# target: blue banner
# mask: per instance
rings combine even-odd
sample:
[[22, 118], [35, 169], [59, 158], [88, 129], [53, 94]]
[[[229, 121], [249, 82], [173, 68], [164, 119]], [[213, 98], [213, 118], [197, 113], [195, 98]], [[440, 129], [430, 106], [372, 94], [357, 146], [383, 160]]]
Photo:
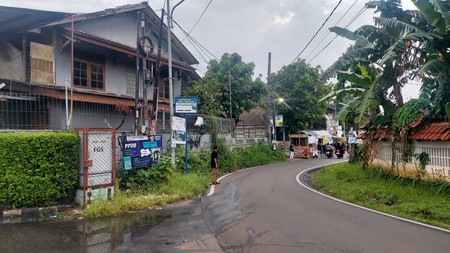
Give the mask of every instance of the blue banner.
[[157, 163], [162, 155], [162, 135], [150, 135], [148, 136], [128, 136], [123, 144], [123, 153], [124, 169], [128, 170], [149, 167], [152, 165]]

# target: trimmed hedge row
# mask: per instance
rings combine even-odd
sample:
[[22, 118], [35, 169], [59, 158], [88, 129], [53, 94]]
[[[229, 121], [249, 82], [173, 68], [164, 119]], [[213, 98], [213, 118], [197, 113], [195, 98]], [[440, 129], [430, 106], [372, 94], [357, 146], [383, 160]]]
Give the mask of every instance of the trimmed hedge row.
[[0, 209], [7, 208], [17, 208], [24, 207], [45, 206], [55, 204], [62, 198], [67, 196], [68, 189], [72, 189], [77, 182], [79, 157], [78, 153], [79, 141], [79, 136], [74, 132], [45, 132], [35, 133], [22, 132], [18, 133], [0, 133]]

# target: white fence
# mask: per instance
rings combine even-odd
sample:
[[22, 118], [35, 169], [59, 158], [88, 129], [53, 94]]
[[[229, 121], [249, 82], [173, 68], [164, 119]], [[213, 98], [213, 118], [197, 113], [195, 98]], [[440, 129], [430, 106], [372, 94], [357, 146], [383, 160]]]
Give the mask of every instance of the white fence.
[[[450, 182], [450, 141], [424, 141], [420, 142], [414, 142], [413, 154], [419, 154], [423, 152], [427, 153], [430, 159], [425, 168], [426, 173], [425, 177], [429, 179], [443, 179]], [[402, 175], [413, 177], [416, 177], [419, 170], [419, 160], [414, 156], [407, 162], [402, 162], [402, 148], [400, 144], [396, 148], [396, 157], [395, 162], [398, 167], [398, 172]], [[377, 155], [373, 163], [385, 167], [390, 168], [392, 159], [392, 149], [390, 143], [386, 142], [381, 142], [382, 146]]]

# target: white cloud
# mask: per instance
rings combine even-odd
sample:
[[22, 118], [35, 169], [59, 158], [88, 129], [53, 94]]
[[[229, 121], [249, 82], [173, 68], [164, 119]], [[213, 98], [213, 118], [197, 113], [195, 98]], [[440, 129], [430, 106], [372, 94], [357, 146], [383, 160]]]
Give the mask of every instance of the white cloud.
[[296, 14], [290, 11], [289, 11], [286, 16], [282, 17], [283, 16], [274, 15], [274, 18], [273, 23], [279, 25], [286, 25], [290, 23]]

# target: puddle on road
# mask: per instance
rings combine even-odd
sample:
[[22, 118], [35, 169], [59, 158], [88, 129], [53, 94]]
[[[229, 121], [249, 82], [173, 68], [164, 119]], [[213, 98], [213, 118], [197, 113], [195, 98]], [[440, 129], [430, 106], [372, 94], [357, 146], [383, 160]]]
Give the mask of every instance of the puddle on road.
[[60, 221], [38, 222], [14, 224], [6, 224], [0, 225], [0, 252], [5, 253], [27, 252], [40, 253], [55, 252], [72, 253], [97, 252], [108, 253], [121, 244], [130, 241], [135, 237], [139, 237], [164, 220], [172, 218], [174, 214], [172, 210], [152, 210], [147, 212], [143, 212], [114, 217], [86, 220]]

